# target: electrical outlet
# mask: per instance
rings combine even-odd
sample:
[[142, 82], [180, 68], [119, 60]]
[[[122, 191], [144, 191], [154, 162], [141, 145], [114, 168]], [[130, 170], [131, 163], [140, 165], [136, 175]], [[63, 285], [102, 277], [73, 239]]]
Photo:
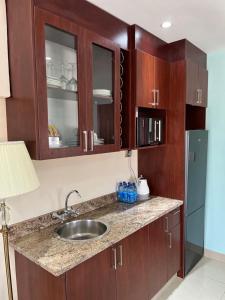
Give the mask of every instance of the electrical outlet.
[[126, 157], [131, 157], [132, 155], [132, 150], [127, 150], [126, 155]]

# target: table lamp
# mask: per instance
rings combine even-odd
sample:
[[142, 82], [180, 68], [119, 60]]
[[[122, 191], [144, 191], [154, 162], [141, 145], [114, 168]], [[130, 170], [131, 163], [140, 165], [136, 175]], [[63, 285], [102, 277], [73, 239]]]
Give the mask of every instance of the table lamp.
[[0, 230], [3, 236], [3, 240], [6, 272], [7, 280], [8, 294], [9, 300], [13, 300], [12, 285], [11, 276], [9, 255], [8, 236], [8, 230], [7, 221], [8, 217], [7, 208], [5, 201], [8, 198], [24, 194], [25, 193], [33, 191], [39, 187], [39, 183], [34, 167], [27, 150], [25, 145], [22, 141], [20, 142], [0, 142], [0, 210], [1, 216], [2, 226]]

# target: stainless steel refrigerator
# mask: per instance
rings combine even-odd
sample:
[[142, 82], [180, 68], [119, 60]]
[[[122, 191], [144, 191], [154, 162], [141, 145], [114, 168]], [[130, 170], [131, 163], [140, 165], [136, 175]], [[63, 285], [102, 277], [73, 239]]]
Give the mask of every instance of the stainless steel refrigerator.
[[204, 252], [204, 241], [205, 207], [206, 182], [207, 160], [208, 130], [191, 130], [186, 132], [186, 145], [185, 188], [185, 209], [184, 207], [185, 216], [185, 276], [190, 271], [201, 258]]

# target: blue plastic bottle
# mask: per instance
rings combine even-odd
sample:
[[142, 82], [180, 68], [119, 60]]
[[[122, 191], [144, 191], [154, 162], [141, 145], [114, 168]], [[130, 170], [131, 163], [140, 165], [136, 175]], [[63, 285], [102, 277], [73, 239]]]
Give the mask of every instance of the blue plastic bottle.
[[134, 198], [134, 202], [138, 201], [137, 200], [137, 188], [135, 183], [133, 183], [133, 188]]
[[123, 202], [127, 202], [128, 198], [127, 188], [127, 184], [124, 180], [123, 184], [122, 193], [122, 200]]
[[128, 182], [127, 189], [127, 201], [128, 203], [132, 203], [132, 186], [130, 182]]
[[130, 195], [130, 203], [134, 203], [136, 200], [136, 198], [135, 187], [133, 183], [131, 183], [130, 188], [130, 192], [131, 190]]
[[123, 201], [122, 200], [123, 194], [122, 196], [123, 188], [123, 183], [121, 182], [119, 182], [117, 189], [117, 197], [119, 201]]

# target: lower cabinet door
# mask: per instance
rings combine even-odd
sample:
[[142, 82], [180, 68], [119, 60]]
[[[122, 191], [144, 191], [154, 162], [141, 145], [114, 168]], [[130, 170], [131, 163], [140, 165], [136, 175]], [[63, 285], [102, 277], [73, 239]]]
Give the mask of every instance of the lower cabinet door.
[[116, 274], [115, 270], [113, 266], [113, 253], [111, 247], [85, 262], [81, 264], [73, 269], [67, 272], [66, 277], [66, 284], [67, 300], [116, 300]]
[[180, 252], [181, 252], [180, 236], [180, 224], [178, 224], [178, 225], [169, 230], [168, 237], [168, 280], [179, 271], [181, 263]]
[[125, 239], [120, 243], [116, 246], [117, 252], [117, 300], [149, 300], [149, 270], [148, 257], [149, 253], [148, 246], [148, 226], [147, 226], [133, 234], [129, 237]]
[[149, 259], [150, 265], [149, 263], [150, 280], [149, 284], [150, 288], [150, 296], [151, 298], [166, 284], [167, 280], [167, 237], [165, 231], [165, 218], [160, 218], [149, 225]]

